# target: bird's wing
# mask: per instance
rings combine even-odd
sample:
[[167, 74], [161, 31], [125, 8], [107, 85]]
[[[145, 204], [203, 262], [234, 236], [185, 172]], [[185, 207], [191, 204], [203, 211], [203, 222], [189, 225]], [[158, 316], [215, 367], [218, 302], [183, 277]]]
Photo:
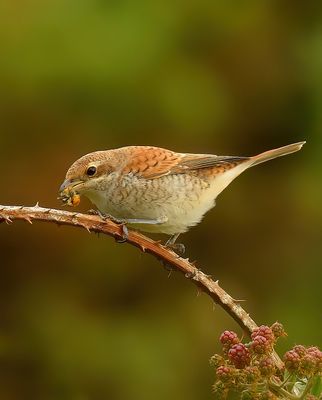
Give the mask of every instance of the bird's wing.
[[185, 156], [178, 165], [178, 168], [182, 170], [193, 170], [207, 168], [211, 168], [217, 166], [227, 166], [230, 164], [235, 164], [249, 159], [248, 157], [228, 156], [221, 156], [202, 154], [198, 155], [190, 154], [186, 154]]
[[222, 156], [203, 154], [190, 154], [176, 153], [162, 148], [139, 146], [131, 149], [131, 156], [127, 159], [129, 160], [123, 170], [124, 173], [133, 173], [146, 179], [155, 179], [165, 175], [183, 173], [189, 171], [215, 167], [215, 166], [222, 167], [229, 167], [229, 164], [237, 164], [240, 162], [248, 159], [248, 157]]

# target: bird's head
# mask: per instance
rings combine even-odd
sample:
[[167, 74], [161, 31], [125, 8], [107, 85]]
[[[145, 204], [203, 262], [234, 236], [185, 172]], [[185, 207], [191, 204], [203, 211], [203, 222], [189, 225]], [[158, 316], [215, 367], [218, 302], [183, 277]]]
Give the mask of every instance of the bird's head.
[[79, 204], [81, 195], [86, 195], [96, 190], [103, 190], [108, 184], [108, 177], [113, 170], [113, 161], [109, 151], [99, 151], [91, 153], [85, 155], [73, 163], [66, 173], [66, 177], [59, 190], [59, 199], [68, 205], [76, 206]]

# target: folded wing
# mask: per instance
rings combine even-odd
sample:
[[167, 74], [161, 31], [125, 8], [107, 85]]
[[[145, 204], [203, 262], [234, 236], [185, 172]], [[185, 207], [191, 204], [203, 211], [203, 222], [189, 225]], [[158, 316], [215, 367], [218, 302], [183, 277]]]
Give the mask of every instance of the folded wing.
[[201, 169], [225, 166], [229, 168], [230, 163], [233, 166], [250, 158], [246, 157], [226, 156], [220, 156], [204, 154], [192, 154], [176, 153], [166, 149], [144, 146], [139, 146], [135, 147], [132, 147], [130, 152], [131, 156], [129, 160], [123, 169], [123, 173], [133, 173], [146, 179], [154, 179], [171, 174], [178, 174]]

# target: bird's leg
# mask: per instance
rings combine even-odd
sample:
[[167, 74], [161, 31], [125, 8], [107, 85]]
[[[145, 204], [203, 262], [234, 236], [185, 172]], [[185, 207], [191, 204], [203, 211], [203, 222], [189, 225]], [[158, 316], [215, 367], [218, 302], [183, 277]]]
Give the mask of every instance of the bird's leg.
[[117, 224], [142, 224], [157, 225], [165, 223], [169, 219], [165, 216], [162, 216], [156, 219], [131, 218], [118, 218], [106, 213], [102, 213], [101, 211], [97, 210], [89, 210], [90, 215], [91, 214], [100, 216], [103, 220], [107, 220], [108, 219]]
[[167, 241], [165, 244], [165, 247], [169, 248], [181, 255], [184, 254], [185, 250], [185, 248], [184, 244], [180, 243], [175, 243], [180, 234], [181, 233], [177, 233], [177, 234], [172, 235]]
[[129, 224], [140, 224], [157, 225], [165, 223], [168, 219], [165, 215], [156, 219], [152, 219], [130, 218], [117, 218], [109, 214], [102, 213], [101, 211], [97, 210], [90, 210], [90, 213], [97, 215], [99, 215], [104, 221], [108, 219], [117, 224], [122, 226], [123, 234], [122, 236], [123, 238], [117, 241], [120, 242], [124, 242], [127, 240], [128, 236], [128, 229], [126, 225]]
[[109, 220], [121, 226], [122, 230], [122, 237], [119, 239], [114, 239], [119, 243], [123, 243], [127, 241], [128, 235], [128, 229], [126, 225], [128, 221], [124, 219], [118, 219], [111, 215], [106, 213], [102, 213], [100, 210], [90, 209], [87, 213], [94, 215], [98, 215], [103, 221]]
[[[168, 218], [164, 216], [165, 217], [160, 217], [156, 219], [148, 219], [134, 218], [130, 218], [118, 220], [121, 221], [122, 223], [133, 224], [140, 224], [155, 225], [159, 225], [165, 223], [168, 219]], [[117, 220], [118, 219], [115, 219], [115, 223]]]
[[165, 246], [169, 246], [167, 247], [174, 245], [176, 240], [177, 240], [178, 236], [179, 238], [180, 233], [176, 233], [178, 234], [171, 235], [170, 237], [165, 244]]

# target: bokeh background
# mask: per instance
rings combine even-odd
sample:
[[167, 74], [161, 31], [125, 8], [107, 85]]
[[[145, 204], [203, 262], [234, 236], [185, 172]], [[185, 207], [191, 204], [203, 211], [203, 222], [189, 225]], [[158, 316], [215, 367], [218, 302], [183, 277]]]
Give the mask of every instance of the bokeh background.
[[[258, 323], [283, 322], [289, 335], [279, 346], [281, 353], [296, 343], [321, 345], [322, 171], [322, 3], [318, 1], [267, 0], [239, 2], [139, 0], [38, 0], [22, 1], [4, 0], [0, 6], [0, 86], [0, 203], [61, 207], [57, 199], [57, 191], [70, 164], [82, 155], [91, 151], [135, 144], [147, 144], [166, 147], [177, 151], [231, 155], [252, 155], [271, 148], [306, 139], [307, 143], [301, 152], [252, 169], [236, 180], [218, 199], [216, 208], [207, 215], [203, 222], [182, 237], [189, 255], [206, 272], [213, 275], [233, 297], [248, 300], [243, 304]], [[207, 360], [219, 349], [218, 336], [225, 329], [241, 330], [223, 311], [180, 275], [166, 272], [155, 259], [126, 244], [118, 245], [111, 239], [75, 229], [37, 223], [32, 225], [17, 222], [10, 226], [0, 225], [0, 399], [64, 400], [139, 399], [210, 399], [214, 373]], [[85, 212], [91, 205], [84, 200], [79, 208]]]

